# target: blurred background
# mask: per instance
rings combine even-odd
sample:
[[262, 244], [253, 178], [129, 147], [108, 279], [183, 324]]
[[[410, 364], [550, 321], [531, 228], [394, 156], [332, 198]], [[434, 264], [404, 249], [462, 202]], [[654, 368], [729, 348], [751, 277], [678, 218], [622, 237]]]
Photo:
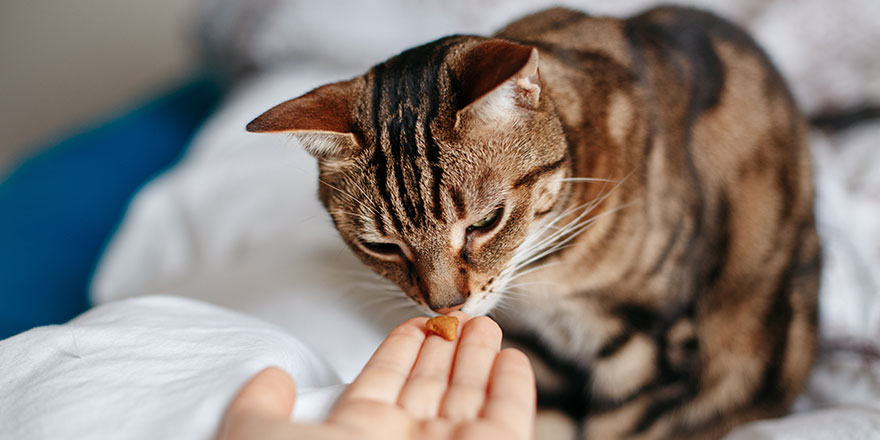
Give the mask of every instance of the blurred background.
[[[629, 16], [657, 3], [650, 0], [382, 0], [371, 1], [317, 0], [0, 0], [0, 339], [39, 325], [65, 322], [91, 306], [89, 285], [105, 249], [116, 243], [117, 252], [104, 257], [104, 276], [98, 276], [98, 299], [157, 292], [187, 273], [217, 284], [214, 276], [242, 266], [242, 249], [267, 254], [304, 244], [290, 231], [300, 207], [282, 211], [292, 192], [278, 183], [293, 171], [287, 149], [268, 150], [267, 139], [245, 134], [243, 124], [270, 106], [323, 83], [351, 76], [407, 48], [454, 33], [490, 34], [510, 21], [541, 8], [562, 4], [598, 15]], [[826, 128], [811, 132], [818, 192], [817, 215], [824, 235], [828, 273], [823, 290], [836, 293], [823, 309], [843, 340], [854, 334], [880, 339], [880, 149], [876, 146], [880, 135], [880, 1], [846, 0], [829, 7], [827, 0], [690, 0], [683, 2], [710, 10], [743, 26], [764, 47], [788, 81], [798, 102], [808, 116], [828, 116]], [[186, 177], [161, 185], [152, 183], [169, 168]], [[266, 260], [284, 262], [278, 272], [288, 274], [288, 260], [274, 255]], [[136, 200], [150, 198], [150, 188], [160, 209]], [[217, 265], [215, 273], [198, 272], [206, 265]], [[312, 161], [295, 164], [313, 171]], [[174, 165], [185, 156], [190, 167]]]
[[7, 0], [0, 2], [0, 96], [0, 174], [8, 170], [14, 160], [32, 152], [38, 147], [81, 128], [84, 124], [96, 124], [112, 111], [122, 110], [131, 104], [188, 77], [198, 69], [190, 27], [197, 0], [156, 0], [145, 2], [130, 0]]
[[111, 234], [121, 220], [130, 196], [144, 183], [177, 160], [197, 127], [220, 98], [222, 88], [207, 72], [195, 41], [197, 0], [160, 0], [145, 2], [130, 0], [74, 0], [61, 2], [48, 0], [0, 1], [0, 213], [0, 340], [36, 325], [64, 322], [88, 308], [88, 281]]

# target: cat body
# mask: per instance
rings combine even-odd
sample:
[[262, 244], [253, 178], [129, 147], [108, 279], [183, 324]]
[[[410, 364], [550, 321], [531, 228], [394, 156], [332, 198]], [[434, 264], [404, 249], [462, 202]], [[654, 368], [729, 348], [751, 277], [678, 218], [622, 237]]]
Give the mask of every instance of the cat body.
[[590, 16], [564, 9], [552, 9], [515, 21], [492, 38], [454, 35], [405, 52], [349, 81], [327, 85], [271, 109], [247, 126], [250, 131], [294, 133], [320, 162], [320, 196], [345, 241], [364, 262], [397, 285], [418, 304], [439, 313], [460, 309], [473, 314], [492, 313], [512, 339], [526, 345], [539, 371], [541, 404], [557, 406], [582, 421], [580, 433], [584, 438], [716, 438], [744, 421], [784, 414], [808, 375], [816, 347], [816, 299], [820, 260], [812, 209], [813, 193], [804, 122], [778, 72], [748, 35], [715, 15], [687, 8], [661, 7], [625, 20]]

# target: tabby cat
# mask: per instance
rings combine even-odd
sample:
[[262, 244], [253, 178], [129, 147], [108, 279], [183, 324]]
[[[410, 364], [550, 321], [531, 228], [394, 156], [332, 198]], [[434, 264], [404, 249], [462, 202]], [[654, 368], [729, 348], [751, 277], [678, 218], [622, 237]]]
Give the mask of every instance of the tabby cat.
[[397, 284], [414, 302], [439, 314], [459, 309], [472, 314], [494, 313], [507, 334], [530, 347], [537, 368], [553, 370], [539, 378], [540, 404], [556, 406], [578, 419], [582, 438], [716, 438], [745, 421], [784, 414], [806, 379], [816, 350], [817, 302], [820, 250], [814, 224], [811, 167], [805, 139], [805, 123], [781, 77], [762, 50], [740, 28], [709, 13], [686, 8], [660, 7], [625, 20], [591, 16], [565, 9], [550, 9], [513, 22], [493, 37], [451, 36], [405, 51], [352, 80], [326, 85], [271, 109], [247, 125], [250, 132], [291, 132], [318, 161], [321, 183], [319, 195], [344, 240], [365, 264]]

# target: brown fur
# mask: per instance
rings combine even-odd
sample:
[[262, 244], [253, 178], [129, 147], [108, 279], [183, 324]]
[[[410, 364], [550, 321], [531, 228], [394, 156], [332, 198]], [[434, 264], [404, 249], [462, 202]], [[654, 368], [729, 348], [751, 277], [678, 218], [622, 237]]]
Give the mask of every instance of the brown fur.
[[395, 283], [417, 303], [440, 313], [459, 308], [471, 313], [494, 313], [509, 336], [529, 349], [541, 375], [539, 383], [543, 404], [556, 406], [583, 420], [579, 434], [587, 438], [717, 438], [741, 422], [783, 414], [808, 375], [815, 351], [819, 246], [812, 213], [813, 194], [804, 122], [779, 74], [749, 37], [728, 22], [697, 10], [665, 7], [624, 20], [591, 16], [556, 8], [515, 21], [493, 38], [455, 36], [407, 51], [351, 81], [329, 85], [275, 107], [249, 125], [249, 130], [306, 133], [305, 147], [319, 158], [322, 183], [320, 196], [346, 242], [364, 262]]

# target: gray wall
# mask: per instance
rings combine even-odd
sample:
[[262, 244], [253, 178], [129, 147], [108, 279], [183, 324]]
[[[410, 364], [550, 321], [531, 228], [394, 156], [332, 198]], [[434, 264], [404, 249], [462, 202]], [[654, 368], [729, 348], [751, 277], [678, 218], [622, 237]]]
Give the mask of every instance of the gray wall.
[[98, 121], [109, 112], [122, 109], [139, 99], [145, 98], [184, 77], [194, 66], [189, 36], [191, 20], [196, 0], [0, 0], [0, 174], [7, 170], [10, 161], [42, 143], [67, 134], [84, 124]]

